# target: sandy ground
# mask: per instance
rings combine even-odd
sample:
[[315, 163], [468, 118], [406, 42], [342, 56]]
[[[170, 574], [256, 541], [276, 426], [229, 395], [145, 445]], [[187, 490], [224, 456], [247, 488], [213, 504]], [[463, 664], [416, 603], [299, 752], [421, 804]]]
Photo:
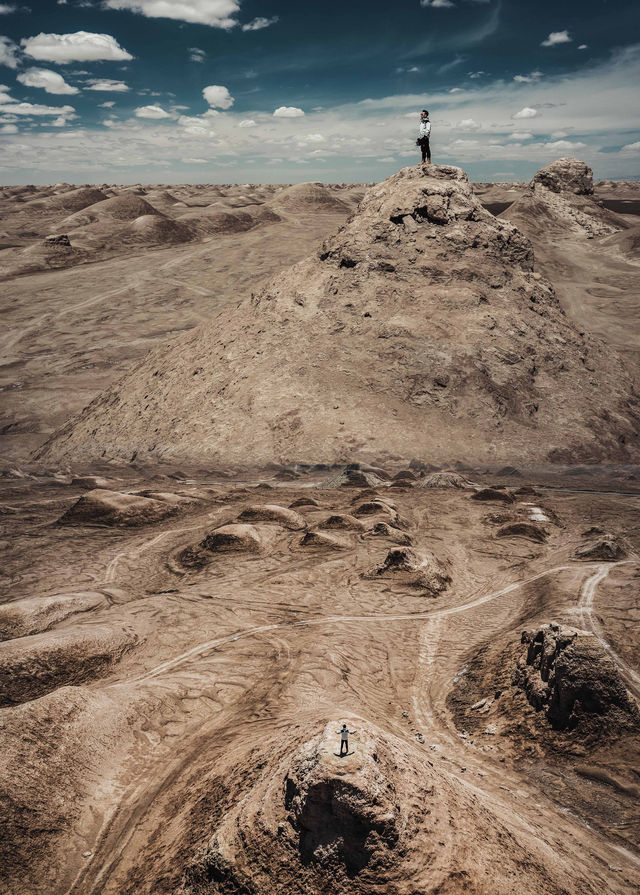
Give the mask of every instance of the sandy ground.
[[[611, 676], [632, 707], [640, 701], [640, 467], [460, 469], [465, 488], [426, 488], [424, 469], [393, 480], [396, 469], [379, 470], [372, 487], [322, 487], [338, 470], [262, 469], [250, 477], [205, 476], [197, 469], [95, 467], [96, 480], [6, 470], [0, 478], [0, 877], [0, 889], [12, 895], [175, 895], [335, 892], [405, 895], [635, 894], [640, 886], [640, 789], [637, 715], [606, 703], [561, 730], [532, 705], [517, 676], [527, 653], [520, 635], [552, 622], [585, 632], [591, 651], [581, 698]], [[198, 233], [181, 244], [130, 246], [121, 237], [101, 249], [92, 230], [75, 239], [90, 256], [61, 269], [8, 274], [3, 285], [2, 465], [29, 469], [28, 453], [150, 348], [197, 324], [303, 255], [346, 220], [360, 190], [330, 191], [350, 208], [319, 208], [254, 187], [254, 197], [281, 217], [235, 233]], [[560, 241], [534, 247], [568, 314], [633, 357], [637, 344], [637, 275], [631, 258], [592, 240], [584, 247]], [[5, 273], [24, 246], [35, 245], [72, 211], [54, 206], [36, 233], [33, 209], [5, 215], [3, 243], [21, 247], [0, 251]], [[223, 199], [245, 202], [250, 189], [227, 188], [194, 207], [199, 192], [154, 186], [141, 196], [173, 220], [211, 206]], [[513, 202], [525, 185], [478, 186], [485, 204]], [[634, 187], [603, 184], [602, 195], [634, 203]], [[616, 555], [580, 558], [576, 552], [606, 540]], [[232, 525], [232, 550], [209, 550], [218, 531]], [[348, 756], [340, 759], [338, 729], [345, 721], [353, 731]], [[404, 567], [384, 566], [393, 550], [409, 550]], [[499, 486], [482, 501], [473, 498], [484, 485]], [[16, 197], [4, 195], [3, 214]]]
[[[523, 629], [551, 620], [594, 631], [620, 669], [630, 693], [640, 696], [637, 660], [640, 519], [636, 495], [547, 492], [520, 494], [513, 503], [473, 501], [471, 490], [380, 487], [373, 493], [351, 488], [317, 490], [318, 478], [291, 483], [162, 483], [161, 490], [198, 499], [167, 522], [131, 529], [54, 524], [84, 492], [45, 480], [19, 485], [5, 481], [1, 498], [14, 542], [4, 550], [3, 577], [8, 600], [0, 624], [19, 609], [29, 635], [1, 644], [0, 666], [12, 671], [3, 681], [3, 740], [17, 722], [29, 732], [38, 718], [37, 737], [13, 747], [2, 785], [13, 810], [5, 864], [10, 892], [129, 893], [178, 891], [229, 805], [252, 798], [256, 769], [274, 768], [276, 755], [345, 718], [355, 730], [365, 722], [401, 740], [417, 762], [429, 759], [461, 797], [473, 796], [464, 849], [453, 822], [437, 867], [405, 867], [405, 884], [394, 882], [389, 891], [433, 892], [455, 869], [469, 875], [469, 891], [486, 891], [481, 880], [492, 859], [482, 848], [486, 822], [506, 825], [513, 840], [500, 859], [509, 862], [521, 846], [534, 863], [520, 873], [517, 891], [534, 891], [536, 860], [544, 867], [549, 892], [634, 892], [640, 881], [640, 818], [637, 811], [637, 734], [601, 730], [597, 749], [580, 732], [558, 733], [514, 691], [484, 716], [451, 700], [486, 650], [511, 648]], [[249, 504], [286, 506], [301, 498], [314, 498], [318, 505], [297, 507], [305, 527], [339, 537], [341, 549], [300, 546], [301, 535], [277, 522], [256, 522], [260, 552], [210, 555], [204, 565], [190, 564], [183, 553], [221, 525], [234, 522]], [[374, 523], [388, 520], [422, 555], [445, 565], [452, 583], [435, 597], [404, 578], [366, 576], [396, 544], [388, 536], [372, 534]], [[627, 555], [619, 562], [577, 561], [575, 552], [591, 526], [612, 530], [627, 546]], [[542, 545], [522, 537], [498, 538], [496, 516], [547, 517], [548, 540]], [[358, 516], [358, 528], [322, 528], [329, 515], [352, 514], [375, 496], [393, 501], [393, 509]], [[57, 821], [47, 830], [30, 815], [38, 805]], [[140, 479], [111, 484], [126, 491], [160, 486]], [[498, 681], [506, 669], [486, 663], [485, 675]], [[30, 768], [27, 778], [12, 777], [17, 761]], [[46, 602], [56, 595], [65, 608], [54, 614]], [[18, 643], [22, 660], [16, 664], [10, 647]], [[562, 867], [569, 867], [572, 883], [562, 882]], [[355, 733], [353, 755], [364, 747]], [[76, 725], [81, 724], [82, 741], [73, 740]], [[325, 891], [310, 883], [304, 891]]]

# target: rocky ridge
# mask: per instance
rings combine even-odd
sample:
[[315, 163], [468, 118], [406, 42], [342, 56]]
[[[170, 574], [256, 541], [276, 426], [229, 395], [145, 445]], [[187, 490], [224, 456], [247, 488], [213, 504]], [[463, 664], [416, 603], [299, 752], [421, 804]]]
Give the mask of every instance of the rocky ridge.
[[36, 455], [47, 462], [92, 460], [206, 463], [247, 467], [271, 463], [337, 463], [356, 459], [382, 463], [409, 457], [446, 463], [452, 442], [459, 444], [464, 462], [507, 460], [564, 462], [635, 459], [640, 421], [633, 378], [622, 359], [604, 344], [580, 332], [565, 316], [551, 286], [535, 272], [531, 244], [512, 224], [495, 218], [481, 206], [461, 169], [445, 166], [406, 168], [367, 192], [355, 215], [313, 255], [276, 276], [259, 293], [219, 312], [209, 323], [154, 351], [56, 433]]

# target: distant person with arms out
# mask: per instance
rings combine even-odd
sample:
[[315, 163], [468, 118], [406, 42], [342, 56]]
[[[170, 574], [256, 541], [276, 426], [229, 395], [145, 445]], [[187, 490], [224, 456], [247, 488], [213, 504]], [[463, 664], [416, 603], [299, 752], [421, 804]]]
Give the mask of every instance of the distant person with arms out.
[[344, 750], [344, 754], [348, 754], [349, 750], [348, 739], [349, 734], [354, 734], [356, 731], [350, 731], [345, 722], [340, 730], [335, 732], [341, 736], [340, 757], [344, 756], [343, 755], [343, 748]]
[[419, 128], [419, 135], [416, 141], [416, 145], [420, 146], [422, 155], [422, 164], [431, 163], [430, 143], [431, 123], [429, 119], [429, 112], [423, 108], [420, 115]]

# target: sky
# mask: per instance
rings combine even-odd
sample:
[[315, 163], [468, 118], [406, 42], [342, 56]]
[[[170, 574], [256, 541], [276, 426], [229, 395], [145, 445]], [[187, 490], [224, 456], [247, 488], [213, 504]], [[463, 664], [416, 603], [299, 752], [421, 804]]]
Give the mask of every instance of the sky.
[[152, 183], [367, 182], [380, 180], [420, 158], [415, 144], [420, 109], [431, 111], [433, 162], [461, 165], [475, 181], [529, 180], [538, 168], [558, 157], [574, 156], [593, 166], [595, 179], [640, 179], [640, 3], [636, 0], [273, 0], [27, 0], [0, 0], [0, 183]]

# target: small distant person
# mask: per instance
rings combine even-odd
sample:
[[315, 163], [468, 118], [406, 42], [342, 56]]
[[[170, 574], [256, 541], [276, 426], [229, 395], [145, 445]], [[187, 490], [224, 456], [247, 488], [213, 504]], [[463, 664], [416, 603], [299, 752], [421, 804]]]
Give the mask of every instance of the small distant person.
[[422, 164], [431, 163], [430, 143], [431, 123], [429, 119], [429, 112], [423, 108], [420, 115], [419, 130], [419, 135], [416, 141], [416, 145], [420, 146], [422, 157]]
[[340, 757], [344, 754], [348, 754], [349, 750], [348, 740], [349, 734], [355, 734], [356, 731], [350, 731], [344, 722], [342, 728], [338, 731], [335, 732], [341, 736]]

